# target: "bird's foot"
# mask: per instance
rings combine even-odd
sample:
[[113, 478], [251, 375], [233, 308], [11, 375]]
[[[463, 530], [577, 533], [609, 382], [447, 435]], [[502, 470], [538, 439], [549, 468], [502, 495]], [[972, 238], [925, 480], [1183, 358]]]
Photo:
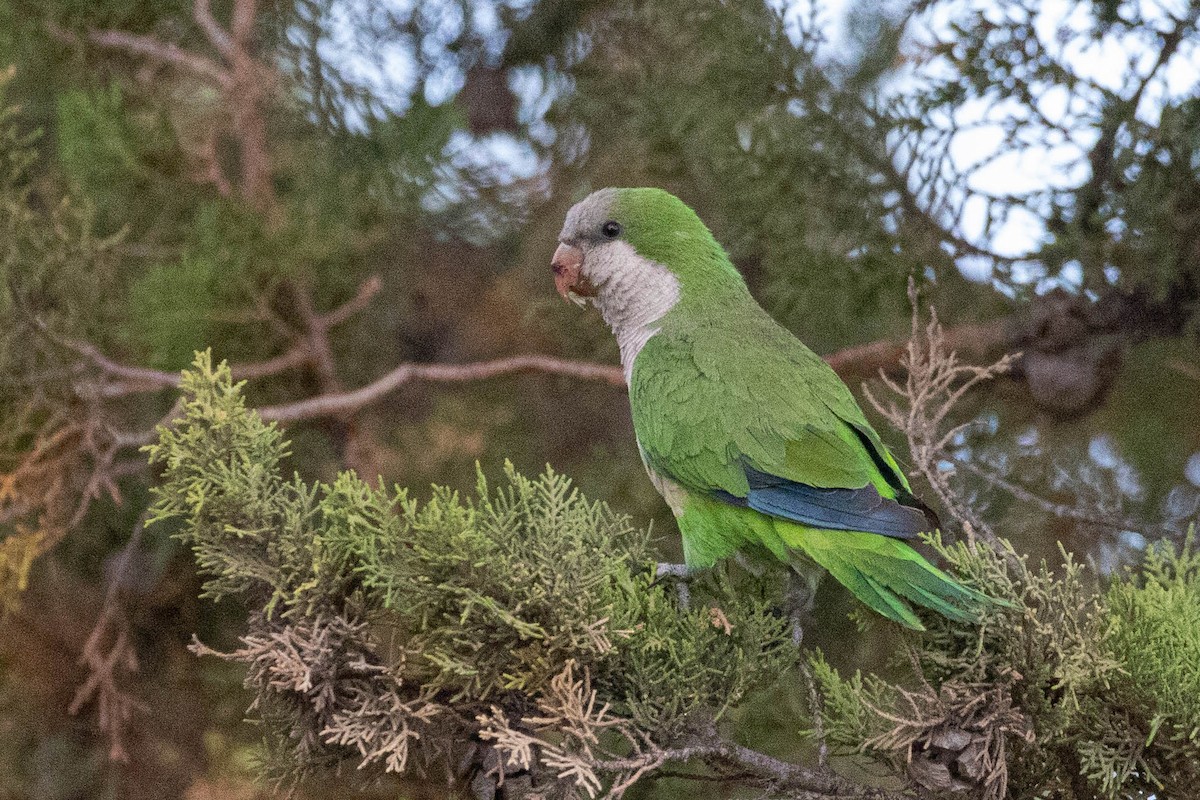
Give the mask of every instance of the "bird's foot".
[[792, 643], [798, 650], [803, 640], [802, 620], [812, 609], [820, 573], [814, 570], [794, 570], [789, 573], [785, 597], [785, 606], [790, 623]]
[[676, 584], [677, 597], [680, 608], [687, 610], [690, 604], [690, 589], [688, 583], [690, 572], [685, 564], [665, 563], [658, 563], [656, 567], [656, 577], [660, 579], [666, 577], [677, 579]]
[[656, 567], [656, 576], [660, 578], [669, 576], [680, 578], [687, 578], [690, 574], [686, 564], [659, 562]]
[[802, 613], [799, 609], [794, 609], [790, 615], [791, 638], [795, 648], [799, 649], [803, 640]]

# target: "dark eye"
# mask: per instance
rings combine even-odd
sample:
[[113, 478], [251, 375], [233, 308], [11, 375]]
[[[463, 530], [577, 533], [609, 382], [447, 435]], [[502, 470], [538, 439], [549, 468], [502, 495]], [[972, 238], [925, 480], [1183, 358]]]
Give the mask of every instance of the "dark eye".
[[617, 222], [613, 220], [608, 220], [601, 227], [601, 232], [604, 237], [610, 239], [615, 239], [622, 233], [622, 226]]

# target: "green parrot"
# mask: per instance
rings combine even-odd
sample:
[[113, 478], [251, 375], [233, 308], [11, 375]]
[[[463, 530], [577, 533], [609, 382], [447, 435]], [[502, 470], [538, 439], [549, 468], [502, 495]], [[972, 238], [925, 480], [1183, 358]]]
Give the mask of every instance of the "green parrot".
[[832, 575], [873, 611], [912, 629], [924, 629], [910, 602], [957, 621], [972, 621], [987, 598], [936, 568], [906, 543], [937, 526], [935, 515], [912, 494], [906, 478], [849, 391], [830, 366], [775, 321], [756, 302], [723, 248], [693, 210], [668, 192], [653, 188], [608, 188], [593, 193], [569, 210], [552, 263], [558, 293], [582, 305], [592, 302], [617, 337], [639, 451], [650, 478], [678, 520], [687, 570], [706, 568], [727, 557], [778, 559], [806, 578], [815, 564]]

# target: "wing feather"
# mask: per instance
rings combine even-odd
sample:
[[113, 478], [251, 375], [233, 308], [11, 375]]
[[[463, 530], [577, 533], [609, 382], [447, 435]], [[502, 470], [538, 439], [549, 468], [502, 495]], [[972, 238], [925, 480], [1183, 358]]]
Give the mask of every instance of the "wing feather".
[[882, 497], [871, 483], [859, 489], [814, 487], [766, 474], [750, 468], [747, 472], [749, 491], [745, 500], [749, 507], [766, 514], [825, 529], [869, 532], [900, 539], [915, 539], [919, 533], [930, 528], [924, 514], [917, 509], [905, 506], [892, 499]]
[[825, 529], [863, 531], [907, 540], [932, 527], [891, 456], [868, 423], [852, 395], [827, 364], [763, 314], [724, 332], [711, 329], [662, 332], [652, 337], [636, 360], [630, 388], [635, 427], [645, 461], [654, 469], [689, 489], [769, 515]]

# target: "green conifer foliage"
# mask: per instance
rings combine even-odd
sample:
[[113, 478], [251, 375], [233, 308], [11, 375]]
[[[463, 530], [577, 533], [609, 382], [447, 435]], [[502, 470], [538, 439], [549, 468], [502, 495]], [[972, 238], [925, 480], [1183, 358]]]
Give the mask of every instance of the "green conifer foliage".
[[1010, 550], [940, 548], [955, 567], [992, 595], [1014, 602], [1016, 610], [1000, 608], [977, 629], [938, 624], [928, 637], [910, 642], [910, 654], [920, 673], [915, 683], [895, 684], [861, 672], [845, 679], [817, 653], [810, 663], [823, 698], [822, 728], [831, 745], [890, 766], [930, 790], [964, 790], [977, 785], [986, 798], [1018, 797], [1115, 798], [1189, 796], [1200, 777], [1200, 737], [1196, 701], [1200, 691], [1200, 557], [1190, 536], [1182, 547], [1158, 546], [1142, 567], [1100, 591], [1086, 569], [1065, 554], [1058, 570], [1043, 562], [1035, 569]]
[[249, 666], [248, 683], [276, 733], [273, 750], [291, 742], [282, 774], [347, 759], [397, 772], [406, 768], [410, 743], [430, 755], [463, 758], [463, 744], [479, 738], [485, 718], [516, 725], [570, 684], [563, 676], [584, 676], [599, 707], [663, 744], [719, 717], [754, 687], [778, 676], [794, 658], [784, 621], [764, 599], [768, 588], [743, 575], [715, 574], [693, 586], [692, 603], [681, 608], [673, 586], [656, 581], [649, 534], [632, 527], [628, 518], [580, 495], [566, 478], [550, 470], [528, 479], [509, 467], [496, 487], [481, 475], [474, 498], [436, 487], [427, 502], [369, 485], [347, 472], [328, 485], [282, 475], [289, 446], [281, 431], [248, 410], [225, 365], [214, 367], [205, 353], [185, 375], [183, 416], [148, 451], [164, 471], [151, 521], [179, 520], [179, 537], [191, 547], [205, 577], [204, 595], [216, 599], [235, 595], [251, 608], [250, 628], [239, 651], [226, 656]]

